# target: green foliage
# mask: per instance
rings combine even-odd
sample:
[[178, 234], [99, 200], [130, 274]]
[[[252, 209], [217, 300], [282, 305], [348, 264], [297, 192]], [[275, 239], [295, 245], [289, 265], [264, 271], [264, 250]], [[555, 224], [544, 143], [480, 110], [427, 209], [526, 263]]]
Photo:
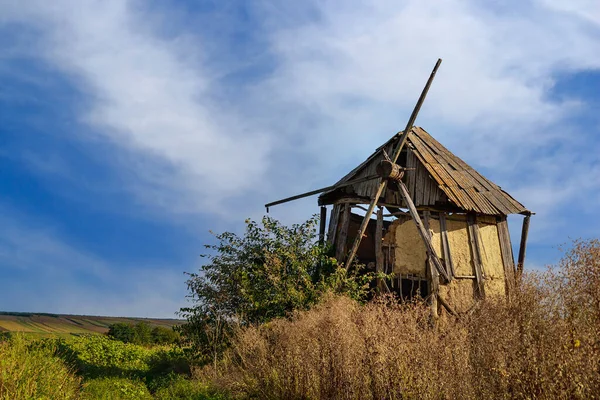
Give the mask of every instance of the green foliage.
[[152, 343], [152, 328], [147, 324], [143, 322], [138, 322], [133, 328], [135, 333], [134, 338], [134, 343], [143, 345]]
[[85, 400], [94, 400], [98, 399], [109, 400], [144, 400], [153, 398], [143, 382], [137, 380], [133, 380], [125, 378], [110, 377], [99, 378], [88, 380], [83, 386], [80, 399]]
[[212, 390], [208, 386], [197, 381], [186, 379], [179, 375], [173, 375], [173, 377], [169, 384], [157, 390], [154, 395], [154, 399], [165, 400], [177, 399], [180, 400], [225, 400], [227, 397]]
[[60, 349], [62, 354], [70, 360], [73, 361], [82, 375], [88, 378], [93, 378], [103, 376], [125, 376], [142, 377], [150, 368], [148, 361], [152, 355], [152, 350], [130, 343], [125, 343], [111, 339], [105, 336], [95, 335], [76, 337], [68, 340], [60, 340]]
[[180, 337], [178, 333], [172, 328], [168, 328], [160, 326], [157, 326], [152, 329], [151, 336], [152, 343], [157, 344], [175, 344], [179, 342]]
[[115, 323], [110, 325], [108, 330], [107, 335], [112, 338], [126, 343], [130, 343], [134, 342], [135, 335], [135, 331], [133, 325], [121, 322]]
[[9, 339], [0, 341], [0, 400], [27, 399], [76, 399], [79, 388], [80, 378], [75, 376], [65, 362], [55, 355], [56, 348], [54, 342], [44, 341], [36, 343], [29, 343], [20, 335], [14, 335]]
[[145, 322], [140, 322], [136, 324], [130, 324], [119, 322], [120, 323], [110, 324], [107, 334], [110, 338], [126, 343], [133, 343], [141, 345], [164, 344], [176, 344], [179, 340], [179, 334], [171, 328], [157, 326], [153, 328]]
[[235, 324], [243, 326], [266, 322], [274, 318], [285, 316], [296, 310], [304, 310], [319, 302], [325, 293], [331, 292], [345, 295], [361, 301], [366, 296], [373, 274], [349, 274], [347, 269], [339, 266], [334, 258], [329, 257], [327, 248], [318, 245], [316, 228], [318, 220], [316, 216], [306, 222], [287, 227], [268, 217], [263, 218], [262, 225], [246, 219], [246, 233], [242, 238], [228, 231], [217, 236], [218, 244], [204, 246], [213, 252], [205, 256], [208, 260], [199, 273], [190, 273], [187, 283], [194, 306], [181, 309], [181, 313], [187, 320], [187, 324], [177, 327], [188, 342], [193, 353], [204, 361], [214, 359], [228, 346], [228, 339]]
[[152, 399], [151, 393], [156, 392], [159, 398], [206, 399], [221, 399], [198, 382], [188, 380], [191, 374], [190, 366], [182, 348], [174, 346], [158, 346], [148, 347], [113, 340], [105, 336], [91, 335], [65, 339], [59, 338], [28, 339], [18, 333], [0, 340], [0, 400], [29, 399]]

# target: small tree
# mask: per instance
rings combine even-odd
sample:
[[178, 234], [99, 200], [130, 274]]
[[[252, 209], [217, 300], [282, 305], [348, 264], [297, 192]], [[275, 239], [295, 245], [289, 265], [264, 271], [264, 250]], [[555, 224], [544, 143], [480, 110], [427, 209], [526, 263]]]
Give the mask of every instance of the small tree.
[[217, 236], [218, 244], [204, 246], [213, 253], [201, 256], [209, 260], [201, 269], [199, 273], [188, 273], [189, 278], [187, 283], [193, 306], [181, 309], [180, 313], [188, 322], [178, 328], [190, 345], [192, 350], [204, 360], [213, 359], [225, 348], [233, 325], [246, 325], [265, 322], [278, 317], [283, 317], [295, 310], [304, 310], [317, 303], [326, 292], [342, 293], [361, 301], [367, 294], [370, 282], [375, 274], [348, 274], [347, 269], [337, 264], [336, 260], [328, 255], [327, 248], [318, 245], [316, 233], [317, 216], [306, 222], [287, 227], [268, 217], [262, 218], [262, 225], [246, 219], [246, 233], [242, 238], [228, 231]]
[[138, 322], [133, 326], [134, 334], [134, 343], [142, 345], [150, 344], [152, 341], [152, 328], [147, 323], [143, 322]]
[[130, 324], [120, 322], [116, 323], [110, 325], [108, 330], [107, 335], [112, 338], [126, 343], [130, 343], [134, 341], [135, 337], [135, 331], [132, 325]]
[[176, 344], [179, 340], [179, 335], [173, 328], [169, 328], [160, 326], [157, 326], [152, 329], [151, 335], [153, 343], [158, 344]]

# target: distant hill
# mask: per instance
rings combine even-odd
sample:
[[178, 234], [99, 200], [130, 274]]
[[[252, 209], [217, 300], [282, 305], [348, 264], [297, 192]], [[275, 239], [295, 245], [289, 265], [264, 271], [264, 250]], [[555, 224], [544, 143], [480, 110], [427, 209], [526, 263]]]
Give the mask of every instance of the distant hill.
[[184, 323], [184, 320], [171, 319], [134, 318], [122, 317], [71, 315], [40, 313], [6, 312], [0, 312], [0, 332], [21, 332], [43, 336], [67, 335], [88, 334], [101, 334], [107, 332], [109, 325], [119, 322], [134, 324], [140, 322], [144, 322], [152, 326], [157, 326], [170, 327]]

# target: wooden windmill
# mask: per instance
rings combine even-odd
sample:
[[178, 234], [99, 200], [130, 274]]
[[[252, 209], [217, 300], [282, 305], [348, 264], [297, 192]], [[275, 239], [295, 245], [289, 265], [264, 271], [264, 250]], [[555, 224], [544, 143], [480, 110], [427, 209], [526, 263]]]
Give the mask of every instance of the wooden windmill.
[[[413, 125], [441, 62], [439, 58], [421, 94], [405, 128], [376, 150], [373, 154], [334, 185], [267, 204], [266, 208], [282, 203], [320, 193], [321, 216], [320, 239], [325, 240], [326, 205], [332, 205], [328, 239], [336, 248], [336, 258], [350, 267], [357, 257], [362, 262], [374, 261], [377, 271], [392, 272], [400, 277], [389, 285], [402, 296], [414, 292], [414, 282], [427, 293], [436, 314], [439, 304], [452, 314], [467, 307], [466, 298], [482, 298], [489, 292], [510, 294], [516, 276], [523, 268], [527, 233], [531, 212], [498, 186], [488, 180], [449, 151], [422, 129]], [[506, 217], [510, 214], [525, 214], [518, 267], [515, 268]], [[396, 218], [395, 222], [384, 221], [383, 208]], [[351, 213], [352, 207], [364, 209], [365, 213], [362, 217]], [[380, 289], [391, 290], [384, 282], [379, 282]], [[378, 205], [377, 218], [374, 222], [371, 217]]]

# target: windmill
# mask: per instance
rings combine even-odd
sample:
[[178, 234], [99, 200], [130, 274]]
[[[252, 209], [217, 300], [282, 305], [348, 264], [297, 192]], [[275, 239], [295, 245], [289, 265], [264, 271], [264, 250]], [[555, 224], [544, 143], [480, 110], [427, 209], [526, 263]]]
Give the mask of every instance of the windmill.
[[[333, 185], [266, 204], [267, 208], [290, 201], [320, 193], [321, 219], [319, 238], [322, 243], [325, 237], [326, 205], [333, 205], [329, 227], [328, 239], [336, 248], [336, 258], [350, 269], [357, 258], [362, 262], [374, 256], [376, 270], [380, 272], [392, 272], [391, 289], [403, 296], [408, 283], [426, 284], [426, 290], [435, 316], [439, 305], [452, 314], [462, 310], [468, 303], [464, 298], [481, 299], [488, 293], [492, 295], [501, 293], [509, 296], [523, 268], [529, 220], [532, 213], [500, 187], [486, 178], [452, 153], [423, 129], [413, 126], [441, 62], [438, 58], [404, 130], [395, 135], [362, 163]], [[518, 263], [515, 267], [507, 221], [508, 214], [524, 215]], [[384, 221], [383, 207], [387, 209], [396, 220]], [[365, 210], [364, 217], [350, 213], [353, 207]], [[379, 281], [378, 286], [383, 290], [390, 290], [385, 282]], [[370, 219], [378, 205], [376, 222]], [[382, 253], [385, 246], [388, 250], [387, 257]]]
[[[379, 179], [379, 183], [372, 196], [372, 200], [362, 222], [353, 245], [346, 259], [346, 265], [350, 266], [354, 260], [369, 221], [373, 213], [379, 199], [390, 180], [394, 182], [398, 185], [404, 199], [409, 207], [409, 211], [426, 246], [431, 256], [433, 265], [439, 274], [447, 280], [450, 279], [443, 266], [432, 247], [431, 240], [417, 211], [405, 185], [402, 181], [405, 169], [396, 164], [396, 163], [423, 103], [425, 99], [442, 60], [438, 59], [422, 92], [395, 149], [390, 157], [386, 155], [386, 160], [382, 161], [377, 170], [377, 174], [346, 182], [342, 184], [329, 186], [277, 201], [265, 204], [268, 213], [269, 207], [316, 194], [354, 184], [365, 182], [370, 180]], [[321, 237], [325, 234], [322, 230]]]

